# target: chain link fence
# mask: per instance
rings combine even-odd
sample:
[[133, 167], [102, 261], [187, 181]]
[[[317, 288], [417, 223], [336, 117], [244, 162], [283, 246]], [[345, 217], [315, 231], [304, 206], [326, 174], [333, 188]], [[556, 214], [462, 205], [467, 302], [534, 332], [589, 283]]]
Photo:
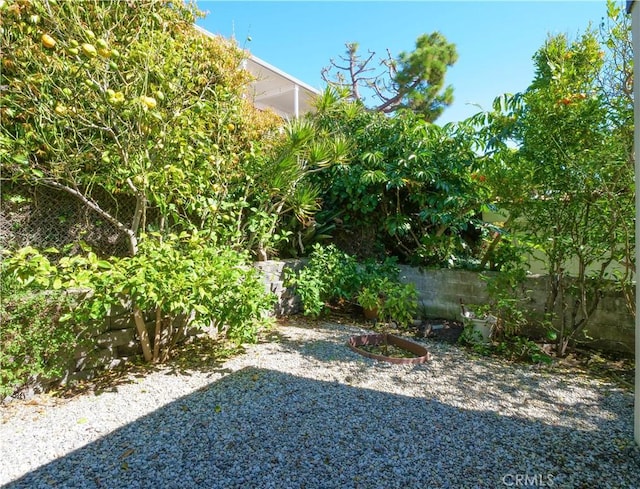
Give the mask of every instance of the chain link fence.
[[[124, 256], [128, 254], [127, 240], [117, 228], [97, 213], [84, 205], [76, 198], [60, 190], [39, 187], [35, 188], [7, 183], [3, 183], [0, 193], [0, 248], [11, 250], [26, 246], [32, 246], [41, 250], [52, 247], [64, 252], [66, 256], [81, 252], [81, 242], [87, 243], [99, 256]], [[108, 212], [122, 222], [129, 222], [134, 213], [135, 205], [133, 199], [121, 198], [117, 200], [106, 193], [98, 199], [102, 205], [108, 205]]]

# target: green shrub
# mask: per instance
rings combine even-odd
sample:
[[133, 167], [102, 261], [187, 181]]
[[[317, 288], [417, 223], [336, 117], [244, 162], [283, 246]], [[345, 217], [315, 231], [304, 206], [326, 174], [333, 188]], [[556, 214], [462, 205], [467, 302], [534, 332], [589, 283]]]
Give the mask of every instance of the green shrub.
[[395, 282], [391, 282], [388, 287], [380, 311], [380, 318], [384, 321], [393, 321], [400, 326], [407, 326], [414, 318], [417, 311], [417, 291], [414, 284], [403, 284]]
[[[349, 143], [349, 164], [332, 166], [313, 175], [311, 179], [320, 189], [324, 213], [336, 224], [332, 233], [338, 243], [358, 256], [372, 256], [370, 252], [381, 250], [383, 254], [397, 256], [404, 262], [422, 265], [458, 266], [459, 261], [473, 256], [480, 241], [477, 212], [487, 202], [486, 187], [473, 177], [479, 158], [474, 148], [477, 137], [475, 129], [464, 124], [437, 126], [407, 111], [391, 117], [367, 110], [361, 105], [329, 96], [323, 98], [324, 103], [313, 116], [319, 129], [343, 136]], [[352, 239], [358, 235], [365, 239]]]
[[295, 285], [302, 302], [305, 315], [317, 317], [325, 310], [326, 303], [337, 300], [351, 300], [360, 287], [361, 278], [355, 258], [339, 250], [333, 244], [325, 247], [319, 244], [315, 244], [309, 258], [307, 265], [295, 275], [289, 275], [287, 280], [290, 285]]
[[553, 362], [552, 358], [548, 353], [544, 352], [538, 344], [531, 340], [522, 336], [513, 335], [507, 338], [495, 345], [494, 350], [496, 353], [511, 360], [529, 363], [540, 363], [549, 364]]
[[414, 285], [404, 285], [399, 283], [399, 269], [395, 258], [388, 258], [381, 262], [370, 260], [360, 263], [352, 256], [339, 250], [333, 244], [325, 247], [315, 244], [306, 267], [288, 279], [289, 284], [295, 285], [304, 307], [304, 314], [317, 317], [325, 310], [326, 304], [332, 302], [353, 303], [357, 301], [362, 307], [378, 306], [383, 320], [393, 320], [400, 324], [406, 324], [412, 320], [417, 308], [417, 293]]
[[35, 380], [44, 381], [59, 378], [64, 374], [74, 350], [78, 345], [78, 337], [73, 325], [69, 322], [60, 320], [63, 313], [69, 309], [71, 298], [65, 293], [58, 292], [18, 293], [14, 292], [10, 295], [4, 295], [0, 305], [0, 398], [14, 394], [19, 388]]
[[93, 285], [94, 295], [87, 303], [90, 319], [99, 318], [108, 307], [124, 296], [132, 300], [136, 307], [144, 311], [157, 311], [169, 328], [178, 316], [188, 316], [193, 326], [209, 326], [213, 324], [229, 338], [238, 342], [256, 341], [259, 326], [267, 324], [266, 313], [273, 304], [273, 296], [266, 293], [258, 271], [251, 266], [247, 254], [238, 252], [227, 247], [208, 245], [206, 238], [196, 233], [183, 233], [179, 235], [162, 236], [154, 233], [143, 237], [137, 256], [112, 261], [112, 268], [104, 273], [100, 273]]
[[[250, 265], [247, 254], [240, 253], [228, 247], [211, 246], [205, 237], [195, 232], [161, 236], [157, 234], [142, 235], [137, 256], [118, 259], [101, 260], [91, 250], [82, 255], [61, 258], [55, 266], [37, 250], [30, 248], [21, 249], [5, 258], [3, 264], [3, 277], [24, 290], [66, 290], [70, 288], [82, 288], [92, 291], [59, 318], [63, 321], [69, 320], [78, 325], [100, 320], [108, 314], [113, 306], [131, 302], [143, 351], [147, 360], [165, 360], [184, 331], [191, 326], [215, 326], [229, 338], [238, 342], [256, 341], [258, 328], [269, 323], [268, 312], [273, 304], [274, 295], [266, 293], [259, 272]], [[155, 312], [156, 323], [153, 355], [141, 312]]]

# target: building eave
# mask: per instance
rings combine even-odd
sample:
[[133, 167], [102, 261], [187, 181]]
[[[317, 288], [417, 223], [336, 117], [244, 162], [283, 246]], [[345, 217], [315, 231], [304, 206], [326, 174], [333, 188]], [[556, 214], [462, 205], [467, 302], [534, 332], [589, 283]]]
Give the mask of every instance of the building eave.
[[[243, 66], [254, 78], [248, 89], [247, 95], [252, 98], [254, 106], [259, 109], [271, 109], [284, 118], [297, 117], [302, 113], [313, 111], [313, 100], [320, 94], [319, 90], [285, 72], [254, 55], [248, 54]], [[218, 38], [218, 36], [195, 24], [195, 29], [202, 34], [211, 38]]]

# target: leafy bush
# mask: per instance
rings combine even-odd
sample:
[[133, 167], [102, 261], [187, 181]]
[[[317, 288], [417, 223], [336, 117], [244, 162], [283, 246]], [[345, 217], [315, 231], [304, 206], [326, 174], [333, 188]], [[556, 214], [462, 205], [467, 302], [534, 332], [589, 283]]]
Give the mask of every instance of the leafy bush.
[[20, 293], [14, 290], [12, 294], [3, 286], [3, 299], [0, 304], [0, 399], [13, 394], [17, 389], [34, 381], [45, 381], [63, 376], [72, 354], [79, 342], [77, 332], [71, 323], [60, 320], [61, 316], [70, 306], [70, 297], [63, 292], [49, 293]]
[[[137, 256], [118, 259], [102, 260], [89, 250], [83, 255], [61, 258], [55, 266], [37, 250], [30, 248], [21, 249], [4, 260], [4, 274], [25, 290], [83, 288], [91, 291], [85, 298], [60, 318], [80, 324], [102, 319], [117, 304], [131, 304], [145, 358], [154, 361], [166, 359], [181, 334], [190, 326], [215, 326], [236, 342], [254, 341], [259, 327], [268, 324], [267, 312], [273, 304], [273, 296], [266, 293], [258, 271], [249, 264], [248, 257], [227, 247], [215, 247], [208, 245], [206, 238], [196, 233], [163, 236], [158, 234], [142, 235]], [[155, 312], [155, 336], [153, 354], [143, 318], [143, 311]]]
[[414, 284], [402, 284], [394, 282], [390, 283], [381, 306], [380, 317], [383, 321], [394, 321], [400, 326], [405, 326], [413, 320], [417, 311], [417, 292]]
[[351, 256], [339, 250], [333, 245], [324, 247], [317, 243], [313, 248], [306, 266], [295, 275], [289, 275], [288, 280], [289, 284], [294, 285], [302, 301], [305, 315], [318, 316], [325, 310], [326, 303], [335, 300], [351, 300], [359, 288], [361, 282], [357, 261]]
[[[472, 177], [479, 158], [474, 150], [476, 136], [473, 129], [464, 125], [442, 127], [428, 123], [411, 113], [404, 112], [390, 118], [325, 93], [321, 99], [315, 119], [319, 128], [333, 134], [343, 135], [350, 143], [349, 164], [335, 165], [314, 175], [313, 179], [322, 191], [323, 209], [333, 219], [339, 218], [334, 235], [342, 248], [360, 257], [367, 256], [366, 250], [380, 250], [385, 254], [401, 257], [404, 261], [422, 264], [446, 264], [458, 255], [473, 254], [480, 235], [475, 229], [476, 215], [486, 200], [486, 187]], [[352, 239], [359, 236], [367, 239]]]
[[547, 353], [542, 350], [538, 344], [531, 340], [522, 336], [515, 335], [498, 343], [494, 348], [495, 352], [503, 356], [512, 360], [521, 361], [531, 363], [542, 363], [549, 364], [554, 361]]
[[381, 263], [370, 260], [360, 263], [352, 256], [339, 250], [333, 244], [325, 247], [315, 244], [309, 258], [308, 264], [294, 276], [288, 278], [289, 283], [296, 286], [304, 307], [304, 314], [316, 317], [322, 313], [329, 302], [357, 302], [364, 307], [374, 306], [380, 308], [380, 319], [393, 320], [401, 324], [406, 324], [412, 319], [417, 307], [417, 293], [415, 287], [410, 284], [404, 285], [399, 283], [399, 271], [395, 258], [388, 258]]
[[[170, 328], [179, 316], [188, 318], [188, 326], [207, 326], [214, 325], [231, 339], [239, 342], [255, 341], [259, 326], [266, 323], [266, 313], [273, 304], [272, 297], [266, 294], [258, 271], [250, 266], [248, 256], [225, 247], [212, 247], [207, 245], [205, 238], [198, 233], [162, 236], [156, 234], [144, 236], [136, 257], [114, 260], [109, 273], [101, 274], [94, 284], [94, 295], [88, 303], [91, 317], [98, 317], [110, 305], [123, 296], [132, 300], [137, 309], [155, 311], [163, 324], [155, 326]], [[165, 345], [167, 349], [165, 357], [169, 354], [170, 345]], [[156, 329], [156, 342], [161, 337]]]
[[488, 355], [491, 351], [491, 345], [484, 341], [481, 332], [475, 329], [471, 323], [466, 323], [461, 334], [458, 338], [458, 343], [469, 348], [482, 355]]

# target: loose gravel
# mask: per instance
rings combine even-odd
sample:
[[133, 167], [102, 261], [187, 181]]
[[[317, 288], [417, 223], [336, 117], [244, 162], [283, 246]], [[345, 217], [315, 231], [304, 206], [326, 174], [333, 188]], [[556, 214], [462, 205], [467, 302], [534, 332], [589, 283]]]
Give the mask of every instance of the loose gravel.
[[579, 374], [560, 374], [525, 365], [511, 365], [495, 359], [474, 357], [455, 346], [425, 340], [433, 360], [423, 365], [397, 366], [364, 358], [344, 346], [350, 336], [367, 332], [356, 326], [327, 323], [312, 326], [293, 323], [279, 324], [271, 341], [247, 347], [246, 352], [218, 367], [175, 374], [168, 368], [122, 382], [110, 392], [83, 395], [64, 401], [45, 397], [0, 408], [0, 486], [8, 488], [321, 488], [498, 488], [503, 487], [640, 488], [640, 449], [633, 444], [633, 394], [605, 382]]

